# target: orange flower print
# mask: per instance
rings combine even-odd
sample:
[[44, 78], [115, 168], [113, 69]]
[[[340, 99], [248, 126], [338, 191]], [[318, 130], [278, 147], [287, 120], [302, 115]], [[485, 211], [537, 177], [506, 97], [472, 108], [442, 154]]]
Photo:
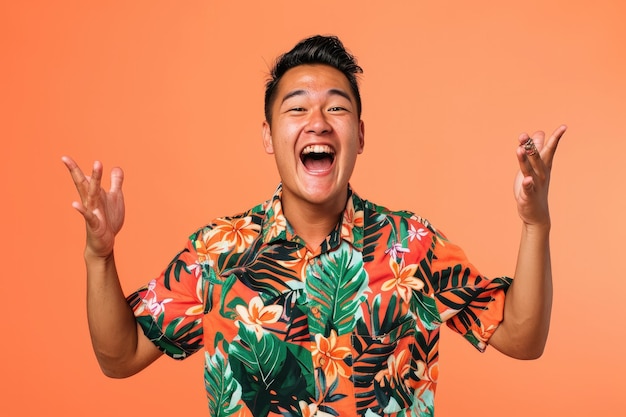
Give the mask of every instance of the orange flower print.
[[482, 351], [486, 350], [487, 345], [487, 341], [491, 336], [497, 327], [497, 325], [493, 324], [485, 328], [484, 324], [480, 323], [480, 327], [472, 328], [471, 331], [473, 335], [478, 341], [477, 348]]
[[307, 258], [308, 251], [306, 247], [303, 247], [290, 254], [295, 258], [292, 260], [278, 260], [277, 262], [284, 267], [291, 270], [299, 272], [299, 276], [302, 282], [304, 282], [306, 278], [306, 272], [309, 261], [308, 256]]
[[387, 364], [387, 369], [379, 371], [375, 377], [375, 380], [379, 382], [383, 386], [385, 386], [387, 382], [392, 389], [405, 378], [404, 377], [410, 370], [410, 365], [408, 362], [408, 355], [406, 350], [402, 350], [397, 356], [393, 354], [388, 357]]
[[382, 291], [388, 291], [395, 288], [401, 297], [405, 302], [409, 301], [413, 289], [419, 291], [424, 287], [424, 283], [418, 278], [414, 276], [417, 270], [418, 266], [417, 264], [412, 264], [405, 266], [404, 257], [398, 265], [395, 257], [390, 257], [389, 264], [394, 276], [393, 278], [386, 281], [381, 287]]
[[350, 368], [343, 359], [347, 357], [350, 353], [350, 348], [337, 346], [337, 335], [335, 330], [332, 329], [328, 339], [320, 334], [315, 334], [315, 341], [316, 345], [312, 353], [315, 368], [322, 368], [329, 385], [339, 377], [337, 376], [348, 377], [350, 374]]
[[252, 222], [252, 217], [248, 216], [249, 217], [230, 219], [217, 219], [214, 224], [211, 232], [206, 240], [208, 242], [227, 242], [227, 248], [235, 252], [241, 252], [253, 242], [260, 230], [260, 226]]
[[[263, 331], [263, 325], [277, 322], [281, 316], [283, 311], [283, 307], [279, 305], [273, 305], [265, 306], [262, 300], [258, 295], [257, 297], [252, 298], [247, 308], [242, 305], [237, 305], [236, 310], [239, 315], [241, 322], [252, 327], [256, 334], [258, 342], [261, 339]], [[239, 326], [239, 321], [237, 321], [235, 325]]]
[[416, 373], [419, 379], [423, 381], [429, 381], [437, 383], [438, 378], [438, 370], [439, 372], [438, 362], [434, 362], [428, 366], [425, 362], [420, 360], [421, 361], [417, 361], [417, 368]]
[[269, 222], [270, 226], [266, 239], [270, 240], [280, 235], [284, 231], [286, 230], [287, 225], [287, 221], [282, 211], [282, 205], [280, 200], [275, 200], [272, 205], [272, 208], [274, 215]]
[[[207, 264], [212, 267], [214, 264], [213, 255], [218, 255], [227, 251], [228, 251], [228, 242], [214, 239], [214, 240], [210, 242], [203, 237], [194, 241], [194, 246], [196, 250], [198, 257], [198, 262], [202, 264]], [[210, 234], [207, 234], [208, 237]]]
[[350, 242], [354, 242], [353, 227], [364, 227], [364, 213], [361, 209], [357, 212], [355, 211], [352, 200], [349, 200], [349, 203], [344, 212], [342, 224], [341, 229], [341, 237], [346, 240]]

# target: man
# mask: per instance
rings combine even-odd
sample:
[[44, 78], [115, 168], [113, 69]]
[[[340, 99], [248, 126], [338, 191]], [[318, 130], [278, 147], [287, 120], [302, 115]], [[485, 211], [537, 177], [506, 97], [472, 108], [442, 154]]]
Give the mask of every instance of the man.
[[531, 359], [541, 356], [548, 333], [552, 294], [549, 240], [548, 188], [552, 159], [565, 127], [560, 126], [546, 142], [542, 132], [521, 135], [517, 155], [521, 171], [514, 190], [523, 230], [514, 281], [506, 277], [489, 279], [479, 274], [462, 252], [427, 221], [409, 212], [393, 212], [360, 198], [348, 185], [357, 157], [364, 149], [364, 127], [356, 75], [362, 70], [337, 38], [317, 36], [304, 40], [278, 59], [266, 88], [263, 140], [266, 152], [274, 155], [282, 182], [271, 199], [239, 215], [218, 218], [191, 235], [187, 247], [177, 254], [161, 275], [127, 298], [122, 293], [114, 262], [114, 238], [123, 224], [122, 170], [116, 168], [111, 171], [111, 188], [108, 193], [100, 188], [103, 166], [96, 161], [91, 177], [86, 177], [72, 159], [63, 157], [82, 199], [72, 205], [84, 216], [87, 226], [86, 259], [89, 325], [94, 349], [103, 372], [110, 377], [127, 377], [145, 368], [164, 353], [179, 360], [205, 348], [205, 379], [210, 415], [264, 416], [268, 415], [321, 416], [432, 415], [437, 378], [439, 330], [444, 322], [482, 351], [488, 344], [514, 358]]

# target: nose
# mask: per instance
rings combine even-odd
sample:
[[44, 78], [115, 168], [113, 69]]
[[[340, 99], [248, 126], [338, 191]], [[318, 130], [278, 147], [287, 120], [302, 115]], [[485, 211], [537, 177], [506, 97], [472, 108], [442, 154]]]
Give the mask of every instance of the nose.
[[330, 132], [332, 129], [332, 127], [328, 121], [327, 116], [322, 109], [315, 109], [311, 111], [309, 116], [307, 125], [305, 130], [309, 133], [314, 133], [318, 135], [324, 134]]

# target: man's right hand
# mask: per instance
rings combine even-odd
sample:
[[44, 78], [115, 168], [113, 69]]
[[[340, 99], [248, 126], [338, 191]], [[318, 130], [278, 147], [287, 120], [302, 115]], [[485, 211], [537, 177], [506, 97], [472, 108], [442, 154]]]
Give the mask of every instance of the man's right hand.
[[123, 171], [117, 167], [111, 170], [110, 190], [107, 192], [102, 188], [101, 183], [103, 172], [103, 167], [101, 162], [95, 160], [91, 176], [86, 176], [77, 164], [72, 158], [65, 156], [61, 159], [70, 172], [81, 201], [73, 201], [72, 206], [84, 216], [86, 225], [87, 237], [85, 256], [104, 258], [109, 257], [113, 252], [115, 236], [120, 230], [124, 222], [125, 210], [122, 188], [123, 178]]
[[69, 170], [81, 200], [73, 202], [73, 207], [81, 213], [86, 223], [87, 239], [85, 251], [85, 259], [87, 274], [87, 315], [93, 348], [101, 368], [105, 375], [116, 378], [128, 377], [140, 371], [163, 354], [147, 337], [137, 324], [132, 310], [127, 302], [121, 287], [115, 264], [113, 253], [114, 241], [124, 222], [125, 208], [122, 191], [123, 173], [120, 168], [113, 168], [111, 172], [111, 184], [108, 192], [101, 187], [103, 168], [99, 161], [94, 162], [92, 176], [86, 176], [72, 158], [64, 156], [62, 160]]

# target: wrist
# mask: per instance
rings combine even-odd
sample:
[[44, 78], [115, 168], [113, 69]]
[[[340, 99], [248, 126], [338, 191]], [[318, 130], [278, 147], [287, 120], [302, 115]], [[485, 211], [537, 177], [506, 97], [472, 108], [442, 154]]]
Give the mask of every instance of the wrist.
[[549, 236], [551, 228], [551, 224], [549, 220], [548, 222], [544, 223], [523, 223], [523, 227], [522, 229], [524, 233], [530, 236]]
[[114, 261], [114, 254], [112, 249], [108, 254], [103, 255], [95, 252], [90, 248], [86, 247], [83, 255], [84, 259], [87, 264], [106, 264]]

